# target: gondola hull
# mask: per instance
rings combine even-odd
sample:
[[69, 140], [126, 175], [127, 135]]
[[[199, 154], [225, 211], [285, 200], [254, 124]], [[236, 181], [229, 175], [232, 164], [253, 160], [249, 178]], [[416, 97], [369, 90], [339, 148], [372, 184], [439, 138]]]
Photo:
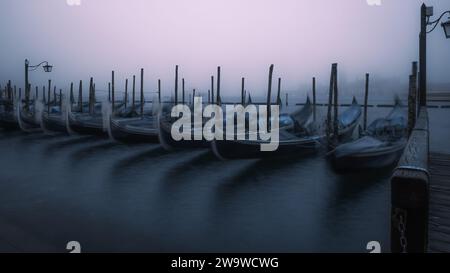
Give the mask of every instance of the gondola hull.
[[154, 127], [155, 122], [152, 122], [152, 118], [139, 118], [134, 118], [116, 119], [110, 118], [108, 132], [111, 137], [115, 140], [126, 143], [159, 143], [158, 133], [158, 129]]
[[210, 144], [206, 139], [198, 140], [183, 140], [177, 141], [172, 138], [171, 129], [172, 123], [165, 121], [159, 116], [158, 121], [159, 128], [158, 129], [158, 135], [159, 141], [163, 148], [167, 150], [179, 149], [200, 148], [208, 148]]
[[401, 156], [406, 145], [406, 140], [399, 142], [388, 148], [376, 149], [366, 152], [355, 153], [343, 156], [337, 156], [333, 153], [332, 160], [333, 166], [335, 170], [340, 171], [350, 171], [359, 170], [374, 169], [392, 167], [397, 163]]
[[89, 114], [85, 113], [76, 113], [68, 112], [67, 125], [69, 131], [84, 135], [91, 135], [106, 136], [107, 134], [103, 127], [103, 120], [102, 115], [97, 115], [93, 116]]
[[42, 120], [42, 129], [45, 131], [59, 132], [63, 133], [67, 133], [67, 128], [65, 119], [60, 115], [50, 115], [50, 116], [46, 114], [47, 115], [43, 115]]
[[0, 116], [0, 127], [4, 129], [5, 130], [20, 130], [20, 128], [17, 120], [13, 114], [11, 113], [1, 113]]

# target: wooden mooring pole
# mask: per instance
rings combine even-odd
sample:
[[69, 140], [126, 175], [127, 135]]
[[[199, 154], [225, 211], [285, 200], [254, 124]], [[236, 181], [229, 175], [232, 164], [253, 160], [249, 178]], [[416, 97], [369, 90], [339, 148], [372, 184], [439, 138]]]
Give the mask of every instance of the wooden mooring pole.
[[145, 69], [141, 68], [140, 75], [140, 102], [141, 100], [140, 111], [141, 117], [143, 117], [144, 113], [144, 70]]
[[217, 68], [217, 104], [220, 106], [222, 103], [220, 93], [220, 85], [221, 81], [220, 83], [221, 77], [221, 68], [219, 65]]
[[313, 121], [316, 121], [316, 79], [317, 78], [313, 77], [312, 81], [312, 85], [313, 101]]
[[267, 132], [271, 131], [270, 130], [271, 109], [271, 96], [272, 82], [274, 65], [272, 64], [269, 69], [268, 83], [267, 102]]
[[82, 88], [82, 80], [79, 81], [79, 85], [78, 102], [79, 112], [82, 113], [83, 111], [83, 105]]
[[115, 107], [115, 75], [114, 71], [112, 71], [111, 76], [111, 103], [112, 113], [114, 113]]
[[186, 79], [182, 78], [182, 104], [185, 104], [185, 80]]
[[369, 86], [369, 73], [366, 73], [365, 78], [365, 88], [364, 105], [364, 113], [363, 130], [365, 131], [367, 128], [367, 121], [368, 115], [367, 117], [368, 104]]

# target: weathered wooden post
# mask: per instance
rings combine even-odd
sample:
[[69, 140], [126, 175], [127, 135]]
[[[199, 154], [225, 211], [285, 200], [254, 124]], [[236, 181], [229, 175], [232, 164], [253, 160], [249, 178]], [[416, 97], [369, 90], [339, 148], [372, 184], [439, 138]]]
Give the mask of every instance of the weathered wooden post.
[[112, 83], [108, 82], [108, 101], [111, 102], [111, 84]]
[[285, 94], [286, 100], [285, 98], [286, 102], [285, 100], [285, 105], [288, 106], [289, 105], [288, 102], [288, 93]]
[[267, 103], [267, 131], [269, 132], [271, 127], [270, 123], [271, 115], [271, 95], [272, 81], [274, 65], [272, 64], [271, 64], [269, 69], [268, 84]]
[[81, 113], [83, 112], [83, 105], [82, 88], [82, 80], [80, 80], [79, 83], [78, 101], [78, 106], [80, 114]]
[[221, 68], [219, 65], [217, 68], [217, 104], [220, 106], [222, 103], [220, 95], [220, 78], [221, 80], [220, 76]]
[[211, 101], [211, 96], [210, 89], [208, 89], [208, 104], [212, 103], [211, 102], [210, 99]]
[[145, 69], [141, 68], [140, 79], [140, 102], [141, 100], [140, 111], [141, 117], [143, 117], [144, 113], [144, 70]]
[[158, 79], [158, 102], [161, 106], [161, 81], [162, 80]]
[[245, 93], [244, 95], [245, 91], [244, 93], [245, 85], [245, 79], [246, 78], [242, 77], [241, 82], [241, 104], [244, 105], [245, 105]]
[[60, 89], [59, 92], [59, 108], [61, 112], [62, 110], [62, 89]]
[[331, 131], [332, 131], [331, 127], [332, 111], [331, 113], [332, 107], [333, 98], [334, 82], [334, 73], [336, 64], [332, 64], [331, 74], [330, 77], [329, 96], [328, 100], [327, 113], [327, 124], [326, 129], [327, 139], [329, 143], [331, 140]]
[[[92, 116], [94, 113], [94, 107], [93, 90], [93, 79], [91, 76], [90, 80], [89, 91], [89, 112]], [[114, 96], [112, 96], [112, 101], [114, 101]], [[111, 93], [114, 94], [114, 92]], [[112, 89], [114, 88], [113, 86]]]
[[313, 121], [316, 121], [316, 113], [317, 113], [316, 109], [317, 105], [316, 96], [316, 79], [317, 78], [313, 77], [312, 81], [312, 85], [313, 101]]
[[114, 113], [115, 109], [115, 82], [114, 71], [112, 71], [111, 78], [112, 76], [111, 81], [111, 103], [112, 113]]
[[281, 103], [282, 105], [281, 96], [281, 78], [278, 78], [278, 83], [277, 98], [277, 105], [281, 107], [282, 106]]
[[132, 107], [134, 111], [135, 108], [135, 75], [133, 75], [132, 90]]
[[48, 97], [47, 110], [49, 115], [50, 113], [50, 108], [51, 96], [50, 91], [51, 93], [50, 89], [51, 91], [51, 81], [49, 78], [48, 83]]
[[334, 142], [333, 145], [335, 145], [338, 141], [339, 127], [338, 114], [338, 106], [339, 108], [338, 99], [338, 79], [337, 68], [337, 64], [335, 65], [334, 74], [334, 110], [333, 129]]
[[182, 78], [182, 104], [185, 104], [185, 80], [186, 79]]
[[367, 114], [368, 108], [368, 104], [369, 86], [369, 73], [366, 73], [365, 80], [365, 89], [364, 106], [364, 115], [363, 128], [364, 132], [367, 128], [367, 120], [368, 116]]
[[75, 102], [73, 90], [73, 82], [71, 82], [70, 87], [70, 105], [71, 103], [70, 108], [74, 102]]
[[215, 103], [214, 88], [214, 76], [211, 76], [211, 103], [213, 104]]
[[125, 84], [125, 92], [124, 99], [125, 97], [124, 101], [124, 105], [126, 109], [127, 106], [128, 98], [128, 79], [126, 79]]
[[176, 65], [175, 70], [175, 86], [174, 90], [175, 94], [173, 95], [175, 95], [174, 99], [175, 101], [175, 105], [179, 104], [178, 103], [178, 65]]

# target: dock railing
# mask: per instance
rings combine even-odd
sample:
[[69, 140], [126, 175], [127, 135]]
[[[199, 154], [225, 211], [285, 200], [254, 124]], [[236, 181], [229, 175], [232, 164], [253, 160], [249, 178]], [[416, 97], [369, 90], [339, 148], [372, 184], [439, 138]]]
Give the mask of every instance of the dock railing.
[[391, 252], [396, 253], [419, 253], [427, 251], [428, 239], [428, 218], [429, 196], [429, 187], [430, 177], [428, 165], [429, 147], [429, 134], [428, 113], [426, 107], [421, 107], [414, 129], [411, 132], [409, 140], [397, 167], [394, 172], [391, 181]]

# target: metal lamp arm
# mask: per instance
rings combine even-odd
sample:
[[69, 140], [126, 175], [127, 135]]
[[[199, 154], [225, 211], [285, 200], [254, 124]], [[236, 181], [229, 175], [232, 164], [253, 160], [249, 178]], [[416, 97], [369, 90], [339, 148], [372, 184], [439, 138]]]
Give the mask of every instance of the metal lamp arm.
[[39, 65], [32, 66], [28, 66], [31, 71], [34, 70], [35, 70], [41, 66], [41, 65], [46, 64], [48, 65], [48, 62], [46, 61], [44, 61], [38, 64]]
[[427, 21], [427, 25], [434, 25], [430, 31], [427, 31], [427, 33], [431, 33], [437, 26], [439, 22], [440, 22], [444, 15], [448, 13], [450, 16], [450, 10], [448, 11], [446, 11], [442, 13], [440, 17], [436, 20], [431, 22]]

